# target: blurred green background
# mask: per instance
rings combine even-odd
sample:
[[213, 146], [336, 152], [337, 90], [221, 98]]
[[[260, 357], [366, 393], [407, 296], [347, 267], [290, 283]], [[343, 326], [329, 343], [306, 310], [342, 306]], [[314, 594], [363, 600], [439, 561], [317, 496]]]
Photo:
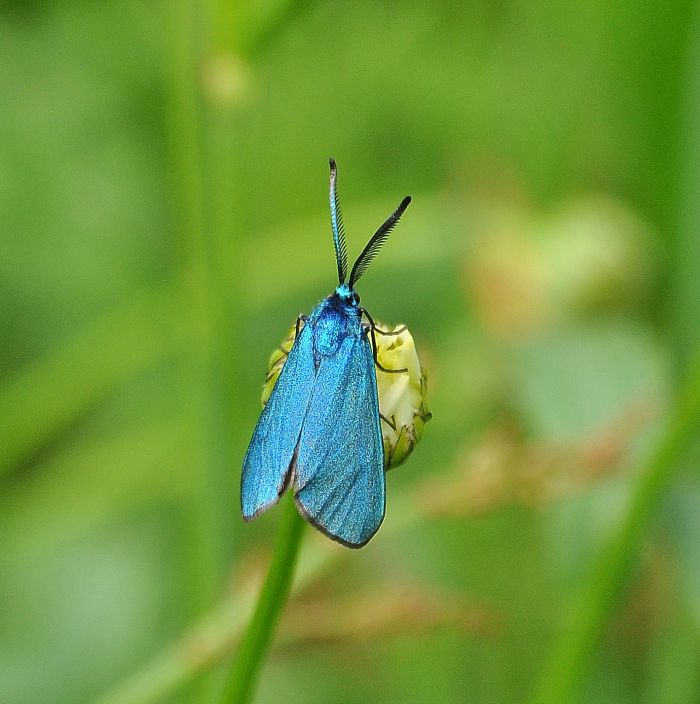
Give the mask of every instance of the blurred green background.
[[[429, 376], [432, 420], [413, 458], [388, 476], [388, 513], [380, 534], [360, 553], [343, 549], [307, 530], [297, 593], [289, 605], [259, 686], [258, 702], [628, 702], [681, 704], [700, 700], [700, 492], [697, 443], [678, 443], [666, 458], [667, 472], [640, 495], [642, 476], [669, 427], [676, 395], [697, 392], [686, 380], [700, 336], [700, 16], [692, 2], [302, 2], [7, 0], [0, 9], [0, 216], [3, 230], [0, 263], [0, 702], [213, 702], [267, 563], [277, 520], [275, 510], [248, 526], [239, 517], [241, 459], [257, 416], [267, 357], [301, 310], [307, 312], [336, 285], [327, 202], [327, 158], [336, 157], [351, 260], [407, 192], [415, 201], [358, 289], [375, 318], [410, 325]], [[630, 528], [619, 552], [604, 552], [623, 525]]]

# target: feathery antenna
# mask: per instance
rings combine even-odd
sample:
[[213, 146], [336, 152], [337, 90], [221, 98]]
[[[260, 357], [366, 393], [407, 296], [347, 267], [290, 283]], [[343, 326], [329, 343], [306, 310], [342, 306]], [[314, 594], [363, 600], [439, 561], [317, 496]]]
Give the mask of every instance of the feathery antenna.
[[329, 159], [330, 173], [329, 200], [330, 204], [332, 231], [337, 264], [339, 285], [344, 283], [347, 275], [347, 250], [344, 229], [337, 190], [337, 166], [335, 160], [332, 158]]
[[372, 261], [375, 257], [411, 201], [411, 197], [407, 196], [402, 201], [398, 207], [373, 235], [355, 262], [350, 275], [349, 284], [350, 289], [354, 289], [354, 285], [364, 273]]

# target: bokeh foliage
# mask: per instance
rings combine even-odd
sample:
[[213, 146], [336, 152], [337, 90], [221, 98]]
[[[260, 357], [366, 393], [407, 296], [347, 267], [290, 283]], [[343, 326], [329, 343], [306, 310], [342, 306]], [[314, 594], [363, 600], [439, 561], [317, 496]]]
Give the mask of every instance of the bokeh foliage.
[[[700, 340], [700, 54], [698, 9], [691, 2], [491, 3], [134, 2], [10, 1], [0, 7], [0, 215], [1, 219], [0, 476], [0, 700], [15, 703], [92, 701], [150, 663], [195, 622], [214, 614], [214, 631], [239, 618], [253, 596], [247, 580], [264, 562], [277, 519], [275, 512], [246, 527], [239, 519], [238, 482], [242, 455], [257, 415], [266, 357], [295, 317], [332, 289], [334, 272], [326, 199], [327, 157], [336, 157], [351, 257], [406, 192], [415, 202], [359, 288], [364, 305], [381, 320], [409, 323], [429, 373], [433, 419], [414, 458], [389, 475], [388, 516], [380, 534], [359, 554], [333, 550], [290, 606], [259, 691], [259, 702], [511, 702], [545, 690], [555, 648], [607, 539], [625, 519], [643, 467], [665, 427]], [[672, 489], [649, 496], [659, 515], [641, 534], [590, 662], [582, 662], [581, 702], [695, 703], [700, 696], [700, 511], [696, 448], [678, 455]], [[212, 702], [220, 682], [220, 664], [198, 665], [166, 702]], [[223, 594], [232, 594], [228, 610], [217, 607]]]

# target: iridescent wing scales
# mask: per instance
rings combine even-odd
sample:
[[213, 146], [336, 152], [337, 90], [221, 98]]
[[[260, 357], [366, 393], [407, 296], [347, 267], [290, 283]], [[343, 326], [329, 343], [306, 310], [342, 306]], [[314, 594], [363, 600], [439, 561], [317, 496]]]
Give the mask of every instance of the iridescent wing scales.
[[244, 460], [241, 484], [241, 497], [242, 513], [245, 520], [251, 520], [277, 502], [286, 485], [289, 471], [314, 386], [315, 374], [313, 359], [313, 334], [312, 325], [307, 324], [301, 330], [291, 350], [255, 429]]
[[375, 534], [382, 522], [385, 510], [385, 481], [383, 465], [383, 447], [379, 416], [376, 377], [371, 349], [365, 333], [347, 335], [334, 355], [323, 358], [317, 372], [314, 387], [300, 436], [293, 477], [297, 506], [307, 519], [330, 537], [350, 547], [361, 547]]

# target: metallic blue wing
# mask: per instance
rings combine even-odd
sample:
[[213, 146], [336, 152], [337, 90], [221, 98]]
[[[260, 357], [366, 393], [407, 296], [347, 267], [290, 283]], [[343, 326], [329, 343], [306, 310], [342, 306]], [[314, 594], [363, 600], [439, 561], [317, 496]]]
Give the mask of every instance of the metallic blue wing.
[[385, 510], [385, 481], [383, 465], [383, 446], [380, 424], [376, 377], [371, 349], [366, 334], [361, 331], [358, 320], [357, 335], [349, 330], [335, 354], [323, 357], [318, 368], [312, 395], [300, 436], [293, 477], [297, 506], [309, 521], [330, 537], [350, 547], [361, 547], [375, 534], [382, 522]]
[[256, 427], [244, 460], [241, 483], [241, 500], [243, 519], [251, 520], [277, 502], [285, 488], [290, 468], [314, 385], [315, 371], [313, 357], [313, 326], [306, 323], [300, 332], [290, 352]]

